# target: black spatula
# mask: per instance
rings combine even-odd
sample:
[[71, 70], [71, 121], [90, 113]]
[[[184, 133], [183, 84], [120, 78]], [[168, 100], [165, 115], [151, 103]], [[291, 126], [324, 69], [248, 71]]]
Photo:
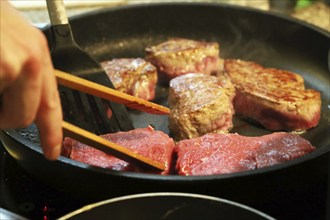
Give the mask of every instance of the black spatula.
[[[115, 88], [101, 66], [76, 44], [66, 13], [64, 4], [62, 0], [47, 0], [47, 6], [51, 24], [51, 31], [53, 39], [53, 47], [51, 53], [54, 67], [58, 69], [111, 88]], [[111, 133], [119, 131], [127, 131], [134, 128], [126, 109], [124, 105], [103, 100], [99, 98], [75, 91], [65, 87], [60, 86], [59, 89], [63, 108], [64, 120], [89, 131], [96, 134], [100, 134]]]

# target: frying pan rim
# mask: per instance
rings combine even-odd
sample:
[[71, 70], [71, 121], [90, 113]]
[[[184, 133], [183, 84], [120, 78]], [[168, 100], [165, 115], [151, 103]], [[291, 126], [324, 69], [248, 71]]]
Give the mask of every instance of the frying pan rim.
[[273, 220], [274, 218], [265, 213], [245, 204], [230, 200], [214, 196], [206, 195], [195, 193], [176, 192], [172, 192], [168, 191], [169, 192], [158, 192], [140, 193], [122, 196], [104, 200], [86, 205], [65, 215], [60, 217], [59, 220], [68, 220], [72, 217], [82, 213], [87, 212], [92, 209], [102, 207], [102, 206], [112, 204], [110, 203], [122, 202], [136, 199], [154, 197], [158, 198], [161, 197], [185, 197], [193, 199], [202, 199], [206, 201], [211, 201], [228, 205], [232, 206], [237, 208], [246, 210], [266, 219]]
[[[231, 5], [221, 2], [149, 2], [147, 3], [139, 3], [124, 5], [119, 5], [115, 7], [97, 9], [95, 10], [67, 17], [69, 18], [69, 22], [74, 21], [87, 16], [99, 15], [99, 14], [112, 12], [124, 10], [134, 8], [146, 8], [154, 6], [160, 7], [167, 6], [177, 6], [184, 7], [189, 6], [198, 7], [200, 6], [216, 8], [216, 7], [221, 8], [228, 8], [237, 9], [241, 11], [245, 11], [250, 12], [257, 13], [269, 16], [273, 16], [290, 22], [297, 23], [308, 28], [318, 32], [323, 35], [324, 35], [330, 39], [330, 32], [315, 25], [294, 17], [285, 15], [285, 14], [269, 10], [264, 10], [256, 8], [251, 7], [247, 7], [239, 5]], [[43, 30], [48, 29], [50, 24], [42, 27]]]
[[[77, 161], [71, 159], [64, 156], [59, 156], [56, 162], [62, 162], [66, 165], [72, 165], [77, 168], [83, 170], [87, 169], [91, 171], [108, 175], [112, 175], [120, 177], [131, 178], [135, 179], [138, 178], [149, 180], [153, 180], [180, 181], [207, 181], [213, 179], [226, 179], [236, 177], [243, 177], [248, 176], [261, 175], [264, 173], [286, 169], [288, 167], [296, 166], [307, 161], [315, 159], [322, 155], [330, 152], [330, 145], [325, 145], [302, 157], [290, 160], [280, 164], [272, 165], [272, 166], [239, 172], [224, 174], [203, 175], [185, 176], [175, 174], [169, 175], [165, 175], [142, 173], [137, 172], [119, 171], [93, 166]], [[18, 143], [27, 147], [40, 157], [44, 157], [40, 145], [37, 144], [25, 138], [16, 131], [12, 129], [6, 129], [1, 131], [1, 133], [4, 133], [14, 141], [18, 142]]]
[[[298, 165], [306, 161], [314, 159], [330, 151], [330, 145], [325, 145], [318, 148], [314, 151], [305, 156], [288, 161], [284, 163], [254, 170], [250, 170], [246, 171], [227, 174], [222, 174], [199, 176], [197, 176], [163, 175], [131, 172], [115, 171], [98, 167], [92, 167], [83, 163], [61, 156], [58, 158], [58, 162], [62, 162], [68, 165], [72, 165], [80, 169], [88, 169], [100, 173], [109, 174], [122, 177], [160, 180], [175, 181], [207, 181], [211, 179], [226, 179], [234, 177], [241, 177], [261, 174], [279, 170]], [[196, 7], [205, 6], [227, 8], [233, 8], [245, 11], [249, 11], [255, 13], [264, 14], [277, 17], [277, 18], [284, 19], [290, 22], [298, 23], [303, 26], [312, 29], [320, 34], [321, 34], [330, 39], [330, 32], [327, 32], [322, 29], [310, 24], [294, 18], [270, 11], [265, 11], [253, 8], [249, 8], [235, 5], [230, 5], [221, 3], [201, 2], [181, 2], [161, 3], [151, 3], [139, 4], [125, 5], [101, 9], [74, 16], [69, 17], [69, 21], [78, 19], [82, 17], [103, 13], [125, 9], [146, 7], [155, 6], [185, 6], [187, 5]], [[39, 145], [32, 142], [22, 136], [16, 131], [12, 129], [5, 129], [0, 133], [4, 133], [12, 139], [27, 147], [35, 153], [41, 154], [37, 156], [43, 157], [42, 150]], [[46, 26], [41, 29], [48, 29], [48, 27]]]

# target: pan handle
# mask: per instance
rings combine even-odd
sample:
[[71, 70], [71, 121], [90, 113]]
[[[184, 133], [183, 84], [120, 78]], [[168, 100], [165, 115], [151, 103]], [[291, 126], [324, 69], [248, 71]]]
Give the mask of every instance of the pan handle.
[[47, 6], [48, 12], [52, 26], [57, 25], [61, 25], [68, 24], [68, 18], [66, 13], [65, 6], [63, 0], [47, 0]]

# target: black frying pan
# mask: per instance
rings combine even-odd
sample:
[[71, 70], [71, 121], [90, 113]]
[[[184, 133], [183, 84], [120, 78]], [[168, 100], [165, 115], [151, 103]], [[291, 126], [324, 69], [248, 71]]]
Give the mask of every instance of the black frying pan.
[[275, 219], [266, 214], [247, 206], [232, 201], [204, 195], [185, 193], [159, 192], [161, 193], [150, 193], [138, 194], [120, 197], [115, 198], [88, 205], [65, 215], [58, 219], [61, 220], [88, 220], [100, 218], [107, 219], [127, 220], [132, 219], [157, 220], [179, 220], [177, 219], [202, 220], [215, 219], [215, 217], [220, 217], [221, 219], [232, 220], [244, 219], [245, 220], [275, 220]]
[[[70, 20], [75, 39], [79, 45], [98, 61], [121, 57], [143, 57], [145, 46], [156, 44], [172, 37], [182, 37], [194, 39], [220, 42], [221, 58], [239, 58], [258, 62], [268, 67], [282, 68], [299, 73], [305, 78], [307, 87], [322, 91], [322, 117], [319, 125], [303, 134], [317, 149], [308, 155], [282, 164], [262, 169], [223, 175], [197, 176], [163, 176], [148, 174], [113, 171], [94, 167], [62, 157], [55, 162], [45, 160], [39, 145], [36, 127], [33, 125], [25, 129], [1, 131], [1, 138], [8, 152], [29, 172], [53, 187], [90, 201], [95, 201], [115, 196], [141, 192], [174, 191], [198, 193], [218, 196], [247, 204], [267, 211], [265, 204], [280, 205], [281, 201], [304, 190], [320, 187], [325, 189], [327, 170], [327, 156], [330, 147], [329, 132], [329, 56], [330, 38], [328, 33], [299, 21], [257, 10], [218, 4], [184, 3], [135, 5], [107, 9], [75, 17]], [[167, 132], [167, 117], [150, 115], [134, 111], [130, 111], [135, 127], [143, 127], [152, 123], [156, 129]], [[260, 127], [235, 118], [233, 131], [245, 135], [260, 135], [270, 132]], [[167, 88], [159, 86], [156, 102], [166, 105]], [[52, 41], [47, 27], [45, 31], [51, 46]], [[276, 214], [282, 213], [280, 208]]]

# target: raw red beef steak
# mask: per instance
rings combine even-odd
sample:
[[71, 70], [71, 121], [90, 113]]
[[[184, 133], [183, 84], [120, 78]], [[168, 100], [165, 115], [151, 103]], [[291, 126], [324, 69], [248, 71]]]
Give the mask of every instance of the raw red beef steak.
[[178, 155], [176, 166], [177, 172], [181, 175], [201, 175], [224, 174], [256, 169], [277, 164], [296, 158], [300, 157], [316, 149], [306, 139], [294, 134], [281, 132], [271, 134], [258, 137], [249, 137], [236, 134], [207, 134], [201, 137], [181, 141], [177, 143], [176, 148]]
[[[125, 147], [148, 158], [150, 158], [163, 164], [167, 168], [159, 174], [165, 175], [170, 172], [173, 151], [175, 144], [172, 138], [171, 138], [166, 134], [160, 131], [156, 131], [150, 126], [146, 128], [140, 128], [125, 132], [121, 132], [102, 135], [102, 137]], [[127, 162], [121, 160], [103, 152], [74, 140], [70, 138], [65, 138], [63, 146], [63, 155], [69, 157], [74, 160], [96, 166], [114, 170], [142, 172], [149, 172], [133, 165]]]

